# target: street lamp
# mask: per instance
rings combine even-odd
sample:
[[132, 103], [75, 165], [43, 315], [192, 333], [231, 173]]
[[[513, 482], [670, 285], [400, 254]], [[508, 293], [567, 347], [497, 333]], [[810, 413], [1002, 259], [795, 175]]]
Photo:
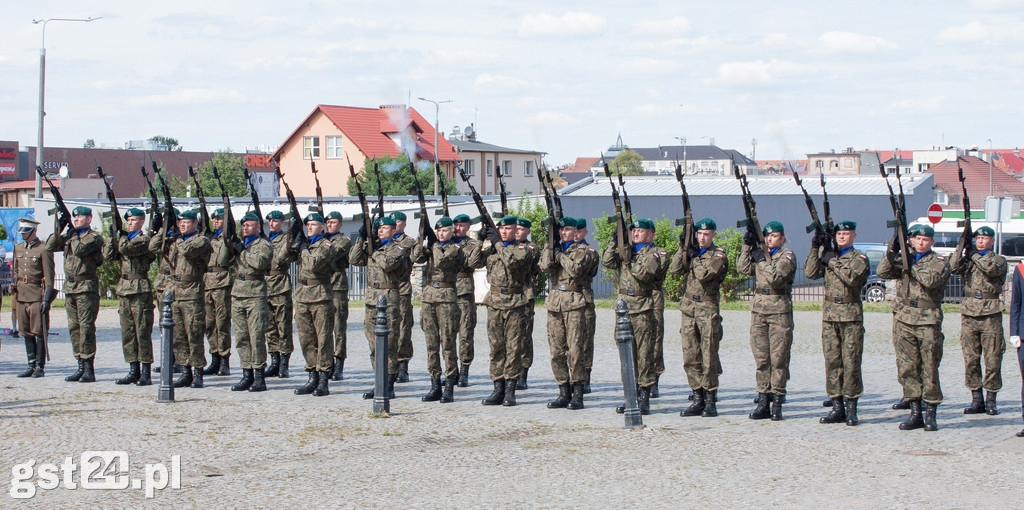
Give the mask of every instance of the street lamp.
[[[91, 17], [84, 19], [58, 18], [51, 18], [36, 20], [32, 20], [33, 24], [38, 24], [42, 23], [42, 36], [40, 54], [39, 102], [38, 107], [38, 129], [37, 142], [36, 165], [40, 167], [44, 166], [44, 114], [45, 66], [45, 32], [46, 24], [51, 21], [90, 22], [95, 20], [102, 19], [102, 17]], [[41, 196], [41, 175], [36, 171], [35, 180], [35, 199]]]
[[[439, 108], [440, 104], [454, 102], [450, 99], [441, 101], [436, 101], [422, 97], [418, 97], [419, 100], [432, 103], [435, 105], [435, 120], [434, 151], [434, 159], [435, 169], [439, 162], [438, 153], [438, 146]], [[438, 189], [438, 176], [436, 171], [434, 171], [434, 193], [435, 195], [439, 194]]]

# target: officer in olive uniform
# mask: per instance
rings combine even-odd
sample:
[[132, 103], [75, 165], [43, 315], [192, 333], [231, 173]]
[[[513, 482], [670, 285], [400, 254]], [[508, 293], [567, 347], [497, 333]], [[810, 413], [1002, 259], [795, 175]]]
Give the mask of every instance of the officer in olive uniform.
[[522, 365], [521, 372], [516, 385], [517, 390], [528, 390], [528, 372], [533, 363], [534, 355], [533, 334], [534, 328], [536, 291], [535, 287], [540, 271], [538, 264], [540, 255], [535, 244], [529, 241], [533, 223], [527, 218], [517, 218], [516, 242], [529, 245], [533, 255], [524, 285], [527, 301], [526, 323], [527, 330], [524, 337], [524, 343], [521, 350]]
[[464, 263], [457, 275], [456, 286], [456, 306], [454, 317], [458, 325], [459, 373], [458, 387], [468, 387], [468, 378], [469, 368], [475, 356], [474, 333], [477, 322], [477, 305], [475, 299], [475, 281], [474, 274], [476, 269], [484, 267], [485, 259], [481, 254], [479, 241], [468, 236], [471, 220], [467, 214], [459, 214], [453, 218], [454, 240], [461, 248], [464, 254]]
[[[413, 269], [411, 259], [406, 259], [408, 264], [404, 271], [399, 289], [400, 309], [400, 342], [397, 355], [398, 363], [398, 375], [396, 382], [404, 383], [409, 381], [408, 364], [414, 354], [411, 336], [414, 319], [413, 316], [411, 274]], [[410, 255], [416, 243], [414, 239], [405, 234], [407, 216], [402, 211], [393, 211], [390, 216], [395, 220], [395, 229], [394, 238]]]
[[[583, 293], [586, 304], [584, 309], [585, 319], [585, 342], [584, 351], [585, 375], [586, 379], [584, 386], [583, 393], [588, 395], [591, 391], [591, 378], [594, 349], [594, 339], [596, 332], [596, 309], [592, 286], [593, 281], [599, 271], [599, 264], [594, 264], [589, 273], [581, 278], [580, 282], [583, 287]], [[583, 246], [589, 247], [586, 237], [588, 232], [586, 218], [577, 218], [576, 231], [573, 241]]]
[[[637, 219], [629, 225], [629, 235], [631, 239], [629, 260], [622, 260], [617, 246], [619, 241], [613, 237], [613, 242], [608, 245], [602, 253], [601, 262], [604, 267], [618, 272], [617, 280], [618, 298], [624, 300], [628, 308], [628, 315], [634, 338], [634, 354], [638, 388], [638, 406], [642, 415], [650, 414], [650, 392], [656, 381], [655, 361], [656, 317], [654, 291], [662, 265], [663, 250], [658, 249], [654, 244], [655, 230], [654, 222], [649, 219]], [[616, 412], [623, 413], [626, 406], [618, 406]]]
[[[365, 301], [364, 334], [369, 344], [371, 367], [375, 368], [376, 341], [374, 333], [377, 311], [376, 304], [379, 297], [384, 294], [386, 301], [386, 313], [389, 331], [388, 342], [388, 398], [394, 398], [394, 386], [398, 373], [398, 356], [401, 328], [399, 289], [404, 274], [408, 274], [411, 253], [394, 239], [396, 220], [385, 216], [377, 221], [377, 235], [380, 245], [369, 238], [364, 226], [360, 227], [360, 238], [354, 242], [349, 252], [349, 261], [352, 266], [366, 266], [367, 284]], [[374, 399], [374, 389], [363, 393], [363, 399]]]
[[231, 303], [233, 279], [230, 269], [234, 261], [234, 254], [228, 245], [234, 241], [226, 238], [224, 208], [217, 208], [211, 216], [213, 228], [210, 239], [211, 253], [204, 277], [205, 331], [211, 358], [210, 365], [203, 370], [204, 375], [230, 376], [229, 362], [231, 342], [231, 324], [232, 308]]
[[694, 416], [717, 417], [717, 392], [721, 365], [719, 353], [723, 332], [720, 310], [720, 287], [727, 274], [728, 262], [726, 251], [713, 243], [717, 233], [717, 225], [711, 218], [704, 218], [694, 224], [695, 238], [690, 240], [690, 246], [686, 247], [685, 233], [681, 234], [679, 246], [671, 261], [669, 272], [673, 275], [685, 277], [686, 284], [680, 299], [679, 307], [682, 318], [680, 333], [686, 375], [694, 396], [693, 403], [679, 414], [685, 417]]
[[[420, 323], [426, 339], [428, 373], [431, 378], [431, 388], [421, 401], [440, 401], [444, 403], [453, 402], [453, 387], [458, 378], [458, 356], [456, 344], [457, 321], [456, 302], [456, 284], [457, 274], [463, 266], [465, 257], [459, 244], [453, 241], [453, 220], [445, 215], [435, 222], [435, 235], [425, 240], [418, 238], [411, 257], [415, 263], [425, 263], [425, 278], [421, 299], [422, 303]], [[442, 355], [444, 360], [445, 389], [441, 389]]]
[[316, 396], [324, 396], [329, 394], [328, 382], [330, 378], [334, 351], [333, 337], [334, 323], [334, 308], [332, 300], [331, 278], [335, 255], [332, 243], [324, 236], [325, 228], [323, 215], [311, 212], [304, 219], [307, 241], [291, 246], [298, 256], [297, 285], [295, 291], [295, 320], [298, 330], [300, 346], [305, 360], [305, 371], [310, 374], [307, 383], [293, 392], [299, 395], [312, 394]]
[[856, 237], [856, 223], [852, 221], [841, 221], [835, 225], [835, 242], [839, 253], [828, 249], [830, 239], [826, 232], [817, 232], [812, 239], [811, 248], [805, 261], [804, 275], [811, 280], [824, 278], [824, 300], [822, 310], [822, 345], [825, 363], [826, 389], [832, 403], [832, 410], [818, 421], [825, 424], [845, 422], [850, 426], [856, 426], [859, 422], [857, 415], [857, 401], [863, 392], [862, 361], [864, 340], [863, 307], [861, 300], [861, 291], [870, 274], [870, 264], [866, 255], [853, 247]]
[[751, 307], [750, 343], [755, 362], [758, 405], [748, 417], [755, 420], [769, 418], [774, 422], [782, 419], [781, 406], [786, 393], [794, 328], [791, 292], [795, 277], [796, 265], [795, 254], [787, 247], [783, 225], [777, 221], [769, 221], [762, 230], [769, 253], [765, 253], [757, 245], [756, 233], [748, 228], [737, 261], [737, 271], [742, 274], [754, 276], [754, 296]]
[[127, 232], [119, 233], [118, 239], [112, 238], [104, 245], [103, 258], [110, 260], [120, 260], [120, 278], [115, 290], [118, 296], [123, 355], [129, 366], [129, 374], [115, 382], [120, 385], [134, 384], [144, 386], [152, 384], [151, 369], [154, 359], [153, 352], [152, 333], [154, 321], [154, 302], [148, 274], [155, 257], [149, 249], [150, 236], [143, 231], [145, 212], [138, 208], [131, 208], [124, 215]]
[[555, 246], [546, 246], [539, 259], [540, 269], [550, 274], [551, 289], [545, 304], [547, 311], [547, 329], [553, 375], [559, 389], [559, 397], [547, 404], [547, 408], [565, 408], [576, 410], [584, 408], [583, 393], [587, 378], [585, 355], [588, 329], [586, 325], [586, 311], [587, 303], [584, 282], [599, 263], [599, 258], [594, 248], [575, 242], [577, 219], [563, 216], [557, 223], [559, 243]]
[[[955, 273], [962, 275], [965, 283], [964, 299], [961, 304], [961, 343], [965, 365], [965, 383], [972, 395], [972, 404], [964, 410], [964, 414], [979, 414], [998, 415], [996, 396], [1002, 386], [1001, 365], [1006, 346], [1003, 328], [1001, 294], [1007, 275], [1007, 261], [993, 250], [995, 233], [991, 227], [983, 226], [974, 231], [974, 246], [969, 246], [964, 254], [957, 250], [950, 259], [950, 266]], [[983, 390], [987, 390], [987, 396], [983, 397]], [[984, 359], [984, 374], [981, 368]]]
[[[941, 330], [943, 316], [941, 305], [945, 287], [950, 275], [950, 268], [946, 258], [931, 251], [934, 241], [934, 228], [926, 225], [916, 225], [908, 231], [911, 247], [899, 248], [896, 236], [891, 242], [885, 258], [877, 265], [876, 274], [881, 278], [898, 280], [896, 296], [893, 306], [894, 314], [893, 336], [897, 357], [898, 378], [903, 386], [903, 398], [910, 402], [911, 415], [899, 427], [902, 431], [923, 428], [927, 431], [937, 431], [936, 411], [943, 398], [939, 377], [939, 366], [943, 352], [944, 335]], [[900, 249], [908, 249], [910, 268], [904, 268]], [[927, 405], [922, 417], [922, 399]]]
[[487, 326], [489, 343], [490, 375], [494, 385], [493, 393], [482, 401], [482, 405], [516, 406], [516, 384], [521, 374], [522, 361], [521, 354], [527, 330], [525, 322], [528, 304], [524, 279], [535, 256], [533, 246], [516, 242], [517, 220], [516, 216], [506, 216], [497, 221], [498, 232], [486, 226], [480, 232], [482, 254], [486, 255], [487, 279], [490, 287], [484, 303], [488, 308]]
[[169, 237], [163, 242], [170, 245], [168, 257], [171, 261], [170, 289], [173, 294], [172, 314], [175, 325], [173, 346], [177, 362], [183, 366], [182, 375], [174, 383], [174, 387], [182, 387], [203, 388], [203, 369], [206, 364], [203, 341], [205, 328], [204, 277], [211, 253], [210, 240], [197, 232], [197, 212], [193, 210], [185, 210], [178, 216], [178, 231], [180, 235], [173, 240]]
[[236, 348], [243, 373], [242, 379], [231, 387], [232, 391], [262, 392], [266, 390], [264, 371], [267, 357], [266, 334], [268, 327], [267, 285], [265, 279], [270, 269], [273, 249], [269, 241], [261, 236], [261, 219], [254, 213], [250, 212], [241, 217], [242, 239], [226, 239], [236, 263], [236, 276], [231, 291], [232, 299], [232, 323], [236, 338]]
[[347, 321], [349, 313], [348, 282], [347, 269], [349, 265], [349, 253], [352, 243], [349, 238], [340, 233], [343, 222], [343, 218], [340, 212], [334, 211], [326, 215], [326, 237], [330, 241], [335, 254], [332, 269], [331, 281], [333, 305], [335, 309], [334, 328], [333, 334], [335, 347], [331, 380], [339, 381], [343, 379], [344, 362], [347, 356]]
[[[268, 238], [271, 243], [273, 251], [270, 269], [266, 279], [269, 322], [266, 336], [270, 361], [264, 372], [265, 377], [289, 378], [289, 358], [294, 349], [293, 334], [293, 315], [292, 284], [289, 272], [290, 266], [296, 259], [296, 254], [290, 247], [293, 241], [283, 229], [285, 219], [283, 213], [275, 210], [268, 213], [265, 218], [268, 222], [269, 232]], [[291, 221], [298, 221], [297, 217]]]
[[94, 361], [96, 350], [96, 320], [99, 304], [97, 268], [103, 263], [103, 238], [91, 229], [92, 213], [91, 208], [80, 206], [72, 210], [73, 220], [73, 228], [63, 234], [56, 230], [46, 242], [46, 249], [52, 252], [64, 251], [65, 284], [64, 288], [66, 313], [68, 317], [68, 328], [75, 357], [78, 361], [78, 371], [64, 379], [68, 381], [76, 381], [86, 383], [95, 382]]
[[54, 265], [53, 254], [45, 248], [44, 244], [37, 236], [37, 229], [39, 222], [26, 218], [20, 218], [17, 230], [24, 241], [15, 245], [13, 253], [12, 278], [12, 292], [15, 312], [20, 333], [24, 337], [28, 364], [28, 369], [17, 377], [43, 377], [48, 350], [47, 343], [48, 314], [52, 303], [58, 294], [54, 288]]

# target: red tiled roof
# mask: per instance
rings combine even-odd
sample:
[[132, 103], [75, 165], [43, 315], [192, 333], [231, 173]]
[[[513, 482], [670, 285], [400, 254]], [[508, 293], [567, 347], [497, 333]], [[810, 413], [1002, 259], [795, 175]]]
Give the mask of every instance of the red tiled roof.
[[1008, 168], [1015, 173], [1024, 173], [1024, 159], [1012, 151], [995, 151]]
[[575, 172], [585, 172], [589, 173], [590, 169], [598, 162], [600, 158], [594, 157], [578, 157], [575, 162], [571, 170], [568, 171]]
[[35, 180], [20, 180], [16, 181], [6, 181], [0, 182], [0, 190], [30, 189], [34, 190], [35, 184]]
[[[957, 161], [963, 170], [966, 188], [973, 210], [983, 209], [984, 199], [989, 195], [989, 164], [974, 156], [960, 156]], [[931, 166], [926, 172], [933, 174], [935, 186], [947, 194], [951, 206], [956, 205], [961, 206], [961, 197], [963, 193], [963, 189], [959, 180], [957, 162], [944, 161]], [[992, 192], [994, 196], [1011, 197], [1024, 200], [1024, 183], [1012, 176], [995, 168], [992, 174]]]

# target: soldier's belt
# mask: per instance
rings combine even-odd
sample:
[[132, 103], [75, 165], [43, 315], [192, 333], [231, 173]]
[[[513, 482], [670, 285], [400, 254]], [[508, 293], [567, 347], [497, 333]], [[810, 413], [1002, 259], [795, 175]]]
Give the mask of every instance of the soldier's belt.
[[582, 288], [580, 285], [564, 284], [560, 284], [556, 286], [556, 289], [560, 291], [573, 292], [582, 292]]
[[198, 275], [175, 275], [171, 278], [176, 282], [191, 283], [202, 281], [202, 277]]
[[631, 288], [625, 289], [620, 288], [618, 291], [620, 295], [623, 295], [633, 297], [650, 297], [652, 294], [651, 290], [647, 289], [641, 290]]
[[24, 283], [33, 284], [41, 284], [45, 281], [42, 279], [33, 278], [27, 277], [19, 277], [18, 276], [17, 281]]
[[457, 277], [462, 278], [472, 278], [475, 272], [474, 270], [469, 270], [467, 271], [462, 271], [457, 273]]
[[491, 287], [492, 293], [496, 289], [499, 294], [511, 295], [512, 294], [519, 294], [523, 292], [523, 286], [511, 286], [507, 287]]
[[145, 279], [149, 276], [142, 274], [122, 274], [120, 279], [127, 280], [132, 280]]
[[217, 273], [228, 272], [228, 268], [227, 267], [219, 266], [211, 266], [206, 268], [206, 272], [209, 273]]
[[718, 294], [713, 294], [705, 293], [703, 294], [694, 294], [690, 295], [692, 301], [697, 302], [718, 302]]
[[998, 299], [1001, 294], [997, 293], [977, 291], [967, 297], [972, 297], [978, 299]]
[[376, 282], [371, 284], [370, 283], [370, 287], [380, 290], [393, 289], [397, 289], [399, 284], [389, 283], [382, 283]]
[[428, 282], [428, 286], [434, 288], [455, 288], [455, 284], [451, 282], [437, 281]]
[[326, 285], [330, 284], [329, 278], [299, 278], [298, 283], [302, 285]]
[[96, 281], [97, 281], [97, 277], [93, 276], [89, 277], [82, 277], [66, 276], [66, 282], [69, 283]]
[[288, 275], [288, 271], [286, 270], [272, 270], [269, 272], [269, 276], [286, 276]]
[[939, 308], [940, 305], [941, 304], [935, 301], [923, 300], [912, 299], [914, 300], [908, 300], [908, 305], [914, 308], [929, 309]]
[[756, 290], [757, 293], [763, 295], [788, 295], [788, 292], [783, 293], [769, 287], [764, 287]]
[[240, 273], [236, 275], [237, 279], [241, 281], [263, 281], [266, 275], [257, 273], [255, 274], [242, 274]]
[[858, 303], [861, 301], [859, 296], [848, 295], [842, 296], [835, 296], [825, 295], [825, 302], [828, 302], [838, 304], [851, 304]]

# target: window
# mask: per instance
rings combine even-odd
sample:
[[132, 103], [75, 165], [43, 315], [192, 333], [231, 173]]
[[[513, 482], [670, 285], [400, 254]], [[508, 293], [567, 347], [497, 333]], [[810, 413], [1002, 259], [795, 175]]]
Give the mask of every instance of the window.
[[486, 163], [486, 175], [489, 177], [493, 176], [493, 171], [492, 160], [487, 160]]
[[467, 176], [473, 176], [474, 174], [474, 165], [475, 161], [473, 160], [465, 160], [464, 163], [464, 170]]
[[533, 162], [531, 161], [526, 161], [525, 164], [524, 176], [529, 177], [533, 175]]
[[316, 159], [320, 157], [319, 142], [319, 137], [315, 136], [305, 136], [303, 139], [303, 159]]
[[510, 176], [511, 174], [511, 170], [512, 162], [509, 160], [505, 160], [503, 161], [502, 162], [502, 175], [505, 176]]
[[342, 136], [325, 136], [326, 152], [326, 158], [342, 158], [344, 155], [342, 145]]

